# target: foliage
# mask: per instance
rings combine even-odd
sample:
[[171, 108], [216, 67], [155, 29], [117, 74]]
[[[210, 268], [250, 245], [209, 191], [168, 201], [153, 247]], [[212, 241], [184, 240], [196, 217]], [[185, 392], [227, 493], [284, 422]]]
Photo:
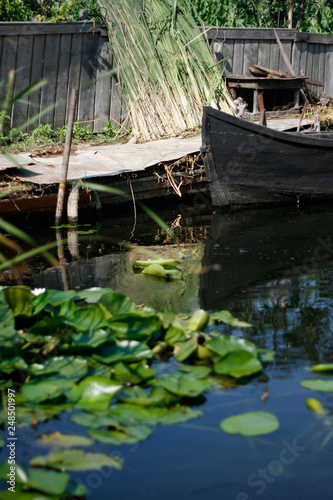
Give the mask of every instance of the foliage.
[[[232, 336], [223, 336], [213, 328], [217, 321], [204, 311], [195, 311], [190, 318], [178, 316], [170, 311], [158, 312], [146, 306], [138, 307], [128, 298], [109, 289], [90, 289], [79, 292], [48, 290], [33, 293], [29, 287], [4, 287], [0, 291], [0, 384], [3, 391], [8, 392], [8, 402], [12, 401], [15, 388], [16, 426], [20, 427], [43, 422], [64, 412], [69, 412], [70, 419], [76, 424], [86, 428], [90, 438], [64, 436], [57, 432], [39, 437], [42, 445], [57, 448], [46, 455], [33, 458], [22, 473], [25, 480], [17, 485], [20, 491], [27, 487], [54, 496], [68, 492], [70, 478], [65, 471], [54, 477], [58, 485], [49, 485], [50, 471], [33, 468], [42, 466], [62, 470], [85, 470], [106, 465], [117, 468], [122, 468], [122, 461], [116, 456], [92, 453], [77, 449], [67, 449], [77, 446], [89, 447], [96, 441], [118, 445], [136, 443], [147, 438], [152, 432], [151, 426], [158, 423], [169, 425], [199, 417], [203, 412], [191, 408], [197, 398], [213, 387], [227, 383], [230, 377], [245, 383], [263, 369], [259, 352], [252, 343]], [[155, 365], [162, 352], [164, 357], [174, 358], [174, 371], [167, 373], [157, 372]], [[230, 356], [236, 353], [245, 354], [254, 361], [253, 367], [239, 365], [234, 375], [234, 360], [230, 363]], [[3, 396], [3, 409], [0, 413], [0, 423], [7, 423], [8, 413]], [[224, 359], [225, 369], [222, 376], [215, 366]], [[6, 466], [0, 465], [0, 477], [5, 477]], [[229, 323], [235, 320], [231, 315], [226, 319]]]
[[89, 19], [102, 20], [101, 13], [96, 0], [63, 0], [55, 2], [51, 0], [3, 0], [0, 4], [0, 21], [47, 21], [52, 22], [75, 21], [79, 20], [79, 9], [90, 9]]
[[140, 0], [98, 0], [101, 7], [106, 12], [106, 19], [109, 29], [109, 36], [119, 67], [120, 80], [124, 90], [135, 136], [146, 139], [172, 135], [181, 131], [197, 127], [201, 122], [203, 105], [207, 104], [218, 105], [225, 111], [230, 113], [233, 104], [225, 86], [208, 45], [191, 13], [185, 0], [144, 2]]

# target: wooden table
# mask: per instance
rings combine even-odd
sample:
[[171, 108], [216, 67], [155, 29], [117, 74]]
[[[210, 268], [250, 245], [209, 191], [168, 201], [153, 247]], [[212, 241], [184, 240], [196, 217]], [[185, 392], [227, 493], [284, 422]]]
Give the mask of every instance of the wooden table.
[[278, 90], [280, 91], [289, 90], [294, 90], [294, 105], [295, 107], [299, 106], [299, 95], [300, 89], [302, 89], [305, 78], [301, 77], [270, 78], [264, 77], [258, 77], [247, 75], [228, 75], [226, 78], [227, 85], [229, 89], [253, 89], [253, 113], [257, 113], [259, 111], [258, 104], [258, 93], [262, 93], [266, 90]]

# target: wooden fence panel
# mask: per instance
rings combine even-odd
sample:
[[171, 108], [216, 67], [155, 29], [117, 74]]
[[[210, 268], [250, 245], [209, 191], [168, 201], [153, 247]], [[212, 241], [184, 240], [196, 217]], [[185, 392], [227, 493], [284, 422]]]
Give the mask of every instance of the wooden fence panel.
[[[42, 77], [48, 77], [47, 85], [27, 96], [27, 102], [14, 104], [11, 120], [11, 126], [19, 126], [27, 120], [37, 119], [27, 127], [29, 131], [40, 124], [50, 123], [54, 128], [63, 126], [66, 122], [70, 89], [75, 87], [78, 91], [77, 119], [84, 125], [88, 124], [94, 132], [101, 132], [109, 120], [117, 127], [127, 117], [127, 109], [120, 91], [119, 77], [116, 72], [112, 73], [113, 64], [112, 49], [107, 37], [105, 27], [100, 24], [88, 21], [72, 23], [0, 23], [0, 81], [6, 80], [10, 69], [16, 70], [14, 89], [16, 95], [24, 88]], [[217, 60], [225, 67], [224, 74], [249, 74], [249, 66], [257, 63], [278, 70], [287, 71], [272, 29], [230, 28], [208, 28], [207, 33]], [[300, 75], [301, 69], [308, 77], [323, 81], [326, 95], [333, 95], [333, 35], [305, 33], [298, 33], [294, 30], [278, 29], [278, 34], [295, 73]], [[0, 90], [0, 100], [4, 97], [5, 85]], [[318, 93], [322, 92], [319, 87], [312, 87]]]

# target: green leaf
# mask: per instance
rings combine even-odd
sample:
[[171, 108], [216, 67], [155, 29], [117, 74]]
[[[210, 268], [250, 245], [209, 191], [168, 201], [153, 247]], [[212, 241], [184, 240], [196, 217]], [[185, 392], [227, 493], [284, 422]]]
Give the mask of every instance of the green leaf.
[[113, 316], [117, 315], [121, 315], [135, 310], [136, 306], [134, 302], [127, 297], [121, 294], [117, 293], [111, 290], [110, 292], [103, 294], [99, 300], [99, 303], [103, 305]]
[[82, 332], [91, 331], [108, 326], [108, 322], [104, 312], [100, 306], [96, 305], [87, 305], [77, 309], [73, 318], [71, 318], [67, 321], [70, 325], [74, 326], [77, 330]]
[[194, 331], [202, 331], [205, 329], [208, 324], [209, 320], [209, 315], [205, 310], [201, 309], [196, 309], [188, 321], [187, 326], [188, 329]]
[[84, 450], [76, 449], [71, 450], [53, 450], [48, 455], [35, 457], [30, 461], [30, 465], [39, 467], [42, 466], [54, 469], [61, 470], [75, 471], [82, 470], [99, 470], [104, 466], [121, 469], [123, 465], [123, 460], [118, 457], [109, 456], [103, 453], [85, 453]]
[[154, 403], [147, 394], [144, 389], [138, 386], [133, 386], [135, 387], [130, 387], [122, 391], [119, 396], [119, 401], [126, 403], [131, 404], [142, 406], [154, 406]]
[[126, 338], [126, 340], [143, 340], [159, 332], [161, 328], [161, 320], [154, 314], [150, 314], [143, 311], [137, 311], [127, 314], [114, 316], [109, 322], [109, 327], [116, 331], [116, 335], [118, 339]]
[[154, 424], [158, 423], [168, 412], [168, 408], [156, 407], [141, 407], [137, 405], [121, 404], [111, 405], [110, 410], [109, 409], [111, 415], [121, 420], [136, 421]]
[[94, 353], [92, 357], [102, 363], [106, 364], [110, 364], [114, 363], [118, 361], [124, 361], [131, 362], [138, 361], [142, 359], [147, 359], [152, 358], [153, 354], [149, 347], [145, 344], [142, 343], [135, 340], [124, 340], [120, 341], [117, 341], [114, 345], [106, 346], [101, 349], [96, 353]]
[[166, 276], [166, 272], [163, 266], [159, 265], [161, 264], [153, 263], [155, 264], [151, 264], [143, 269], [142, 274], [155, 275], [155, 276], [164, 277]]
[[201, 394], [211, 386], [211, 382], [206, 379], [197, 379], [190, 374], [182, 374], [178, 372], [173, 372], [166, 374], [162, 375], [155, 380], [156, 384], [160, 385], [172, 393], [180, 396], [195, 397], [199, 396]]
[[107, 288], [103, 288], [95, 287], [93, 288], [87, 289], [80, 291], [79, 290], [76, 294], [78, 298], [84, 299], [89, 303], [95, 303], [99, 302], [99, 301], [103, 295], [106, 295], [110, 293], [116, 293], [111, 289]]
[[172, 268], [178, 268], [180, 262], [171, 258], [159, 258], [155, 259], [151, 259], [142, 261], [138, 260], [133, 263], [133, 267], [142, 267], [146, 268], [150, 266], [155, 264], [159, 265], [163, 267]]
[[3, 448], [6, 443], [5, 437], [1, 434], [0, 437], [0, 448]]
[[66, 318], [61, 316], [54, 317], [45, 317], [39, 321], [27, 331], [38, 336], [39, 335], [43, 336], [48, 335], [54, 335], [57, 333], [62, 331], [65, 325]]
[[241, 321], [236, 318], [228, 311], [226, 310], [222, 310], [224, 311], [217, 312], [210, 314], [210, 318], [212, 321], [223, 322], [232, 326], [237, 327], [249, 327], [253, 326], [251, 324], [244, 321]]
[[93, 441], [87, 437], [76, 435], [63, 434], [59, 432], [55, 432], [50, 434], [44, 434], [40, 435], [36, 441], [36, 444], [41, 447], [56, 448], [72, 448], [75, 446], [91, 446], [93, 443]]
[[333, 363], [328, 363], [324, 364], [320, 364], [312, 365], [310, 368], [311, 371], [316, 373], [327, 372], [332, 372], [333, 370]]
[[230, 375], [237, 378], [248, 376], [258, 372], [262, 370], [262, 366], [259, 360], [249, 352], [243, 351], [236, 351], [228, 354], [223, 358], [219, 360], [214, 363], [214, 371], [219, 374]]
[[127, 383], [136, 384], [150, 379], [154, 377], [156, 370], [151, 368], [147, 365], [145, 359], [139, 363], [136, 363], [128, 365], [124, 363], [120, 362], [117, 363], [112, 367], [115, 378], [124, 384]]
[[85, 412], [75, 413], [70, 416], [71, 421], [77, 424], [85, 427], [89, 427], [97, 429], [101, 427], [111, 427], [118, 428], [119, 424], [118, 420], [109, 413], [104, 411], [96, 413], [87, 413]]
[[115, 340], [115, 335], [112, 333], [104, 329], [98, 329], [94, 331], [90, 331], [83, 333], [78, 333], [72, 336], [71, 340], [72, 344], [70, 345], [80, 348], [85, 348], [94, 349], [106, 343], [106, 342], [110, 342]]
[[313, 390], [321, 391], [326, 392], [333, 392], [333, 380], [314, 379], [310, 379], [308, 380], [304, 380], [300, 382], [301, 385], [306, 388]]
[[279, 421], [272, 413], [257, 411], [259, 412], [250, 412], [232, 416], [221, 421], [220, 426], [222, 430], [230, 434], [240, 434], [244, 436], [257, 436], [271, 433], [279, 428]]
[[86, 409], [103, 409], [107, 407], [114, 396], [122, 387], [120, 384], [105, 378], [92, 376], [86, 378], [77, 386], [80, 394], [80, 398], [76, 404], [76, 407]]
[[58, 376], [54, 376], [52, 377], [48, 377], [44, 379], [34, 379], [23, 385], [21, 392], [22, 396], [30, 403], [38, 403], [45, 400], [49, 399], [53, 399], [59, 397], [63, 393], [68, 390], [72, 387], [73, 383], [72, 381], [64, 377]]
[[33, 311], [34, 309], [34, 314], [38, 314], [40, 312], [45, 308], [48, 303], [55, 306], [62, 303], [70, 300], [76, 295], [76, 291], [67, 291], [51, 290], [47, 290], [42, 293], [38, 295], [33, 297], [32, 301]]
[[196, 410], [192, 410], [190, 407], [178, 405], [168, 410], [168, 412], [165, 416], [160, 419], [160, 423], [167, 425], [172, 425], [188, 421], [189, 420], [203, 415], [202, 411]]
[[11, 286], [13, 287], [4, 288], [3, 291], [6, 302], [13, 312], [14, 316], [21, 315], [30, 315], [32, 311], [32, 303], [33, 295], [28, 287], [20, 286]]
[[171, 326], [166, 333], [165, 337], [165, 341], [172, 345], [184, 340], [186, 337], [184, 329], [178, 328], [180, 327]]
[[250, 353], [255, 356], [257, 355], [257, 350], [255, 346], [252, 342], [232, 336], [227, 335], [224, 335], [210, 339], [204, 345], [212, 351], [216, 353], [220, 356], [225, 356], [229, 353], [235, 351], [246, 351]]
[[89, 429], [88, 434], [94, 439], [100, 442], [111, 444], [118, 446], [124, 444], [134, 444], [139, 441], [147, 439], [150, 435], [152, 431], [150, 427], [142, 424], [135, 426], [129, 426], [122, 428], [125, 430], [103, 430]]
[[187, 359], [189, 357], [196, 351], [198, 344], [197, 338], [193, 337], [192, 338], [182, 344], [175, 358], [179, 361], [183, 361]]
[[55, 356], [55, 357], [47, 361], [43, 364], [32, 364], [30, 368], [33, 374], [37, 376], [50, 375], [48, 374], [58, 373], [62, 376], [73, 381], [77, 381], [86, 375], [88, 371], [88, 364], [86, 360], [82, 358], [71, 356]]
[[0, 345], [3, 347], [11, 347], [14, 342], [22, 342], [20, 338], [15, 329], [14, 316], [12, 310], [7, 306], [3, 304], [0, 304]]

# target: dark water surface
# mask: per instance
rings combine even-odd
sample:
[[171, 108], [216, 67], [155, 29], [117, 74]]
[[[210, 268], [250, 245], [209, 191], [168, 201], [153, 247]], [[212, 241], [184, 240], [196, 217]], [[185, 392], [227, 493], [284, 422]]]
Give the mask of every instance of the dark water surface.
[[[80, 478], [88, 490], [90, 499], [135, 499], [142, 500], [197, 499], [278, 500], [285, 499], [324, 500], [333, 498], [332, 470], [333, 466], [333, 402], [331, 393], [312, 391], [301, 386], [299, 381], [309, 378], [326, 378], [307, 371], [310, 364], [333, 362], [333, 205], [325, 206], [230, 210], [224, 212], [196, 211], [184, 218], [180, 210], [158, 211], [158, 215], [174, 229], [180, 240], [177, 245], [145, 215], [139, 213], [135, 225], [132, 215], [118, 213], [90, 226], [79, 227], [80, 231], [97, 230], [90, 234], [82, 235], [70, 229], [62, 229], [62, 237], [68, 238], [68, 242], [58, 246], [55, 255], [64, 255], [63, 267], [53, 268], [38, 258], [0, 276], [1, 284], [25, 284], [35, 287], [82, 289], [95, 286], [112, 288], [131, 297], [137, 303], [147, 302], [155, 308], [171, 308], [180, 312], [190, 312], [199, 307], [212, 311], [228, 309], [236, 316], [253, 324], [251, 329], [232, 329], [228, 326], [221, 327], [221, 332], [245, 337], [260, 347], [276, 350], [275, 360], [266, 367], [263, 375], [240, 387], [227, 389], [221, 388], [208, 393], [198, 404], [204, 415], [187, 423], [170, 426], [158, 425], [150, 438], [136, 445], [118, 447], [96, 444], [93, 449], [122, 455], [125, 461], [123, 470], [71, 474], [74, 479]], [[267, 411], [277, 415], [281, 427], [273, 434], [252, 438], [226, 434], [218, 427], [223, 418], [249, 411]], [[147, 258], [141, 251], [149, 249], [160, 255], [181, 259], [184, 279], [173, 282], [150, 281], [143, 275], [133, 274], [132, 263], [139, 258]], [[37, 429], [19, 428], [18, 458], [24, 463], [41, 451], [32, 446], [34, 438], [44, 432], [59, 431], [82, 433], [84, 429], [63, 418], [39, 425]], [[332, 414], [322, 418], [307, 408], [306, 398], [317, 398]], [[31, 227], [31, 233], [41, 244], [55, 239], [55, 230]], [[140, 251], [119, 247], [118, 241], [126, 241], [143, 246]], [[164, 370], [172, 369], [166, 362]]]

